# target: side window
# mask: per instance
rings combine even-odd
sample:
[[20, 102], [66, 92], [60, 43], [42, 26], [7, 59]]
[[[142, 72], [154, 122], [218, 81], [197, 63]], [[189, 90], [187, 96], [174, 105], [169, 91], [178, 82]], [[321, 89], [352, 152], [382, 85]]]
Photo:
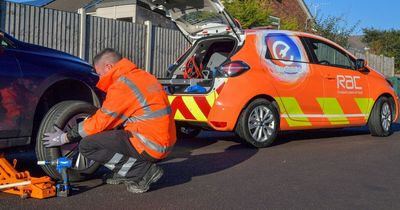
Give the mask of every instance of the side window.
[[306, 38], [304, 39], [308, 40], [310, 51], [311, 49], [311, 54], [313, 54], [314, 59], [313, 63], [338, 67], [340, 68], [355, 69], [355, 60], [351, 59], [349, 55], [337, 48], [331, 45], [320, 40], [310, 38]]
[[303, 62], [308, 62], [307, 57], [300, 39], [298, 37], [285, 34], [277, 33], [268, 34], [265, 38], [265, 43], [267, 46], [267, 50], [265, 58], [275, 60], [282, 61], [282, 63]]

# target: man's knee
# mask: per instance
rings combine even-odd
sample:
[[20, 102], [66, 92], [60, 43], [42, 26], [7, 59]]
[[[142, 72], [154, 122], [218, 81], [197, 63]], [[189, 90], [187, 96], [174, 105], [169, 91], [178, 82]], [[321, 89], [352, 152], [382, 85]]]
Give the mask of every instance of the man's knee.
[[93, 152], [94, 146], [94, 144], [92, 140], [91, 142], [90, 136], [88, 136], [84, 138], [80, 141], [79, 146], [79, 151], [83, 156], [87, 156], [87, 154], [89, 154], [92, 150]]

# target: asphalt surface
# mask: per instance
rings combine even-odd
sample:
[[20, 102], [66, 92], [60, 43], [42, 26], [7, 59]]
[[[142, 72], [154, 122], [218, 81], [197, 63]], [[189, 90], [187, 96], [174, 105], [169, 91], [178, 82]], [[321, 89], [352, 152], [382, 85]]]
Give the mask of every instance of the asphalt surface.
[[[172, 155], [160, 164], [166, 173], [146, 194], [134, 194], [127, 192], [124, 185], [103, 185], [100, 176], [108, 171], [102, 168], [93, 180], [73, 184], [80, 189], [68, 198], [52, 198], [44, 200], [27, 199], [23, 200], [16, 196], [0, 192], [0, 209], [353, 209], [400, 209], [400, 124], [394, 124], [394, 132], [390, 137], [380, 138], [370, 136], [366, 127], [318, 131], [310, 131], [288, 132], [281, 134], [275, 144], [269, 148], [255, 149], [242, 144], [236, 136], [230, 133], [204, 132], [196, 139], [183, 139], [178, 142]], [[6, 150], [8, 158], [19, 158], [18, 170], [30, 169], [34, 175], [44, 175], [35, 165], [35, 158], [32, 149], [19, 149]]]

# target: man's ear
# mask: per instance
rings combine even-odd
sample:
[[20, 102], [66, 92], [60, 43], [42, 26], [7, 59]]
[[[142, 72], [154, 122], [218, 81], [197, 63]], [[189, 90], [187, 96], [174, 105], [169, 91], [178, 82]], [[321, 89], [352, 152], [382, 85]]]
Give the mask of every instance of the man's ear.
[[106, 66], [108, 70], [112, 69], [114, 65], [112, 64], [106, 64]]

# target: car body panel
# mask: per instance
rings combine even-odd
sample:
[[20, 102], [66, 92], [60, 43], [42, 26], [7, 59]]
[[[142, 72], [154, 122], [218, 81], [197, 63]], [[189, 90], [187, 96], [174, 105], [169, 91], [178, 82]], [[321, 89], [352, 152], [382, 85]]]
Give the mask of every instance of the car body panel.
[[[98, 92], [95, 88], [98, 78], [89, 64], [74, 56], [55, 50], [22, 42], [17, 40], [6, 34], [2, 33], [5, 39], [9, 40], [13, 45], [2, 49], [2, 54], [0, 51], [0, 63], [4, 64], [0, 69], [1, 74], [7, 75], [14, 78], [14, 80], [7, 79], [7, 81], [0, 80], [0, 87], [8, 83], [7, 87], [0, 90], [4, 92], [8, 91], [7, 95], [3, 94], [1, 98], [0, 109], [0, 139], [16, 138], [25, 137], [29, 138], [32, 134], [33, 124], [41, 122], [34, 122], [34, 117], [40, 100], [46, 91], [54, 85], [62, 81], [76, 81], [93, 91], [93, 93]], [[9, 121], [7, 115], [19, 116], [17, 118], [13, 117], [13, 128], [3, 126]], [[7, 101], [14, 104], [11, 111], [4, 111], [6, 106]], [[16, 62], [11, 64], [9, 59], [5, 56], [12, 56]], [[16, 74], [15, 68], [18, 68], [18, 74]], [[3, 63], [6, 58], [7, 63]]]
[[13, 137], [17, 137], [20, 131], [21, 120], [23, 117], [22, 113], [22, 108], [25, 104], [24, 97], [18, 97], [23, 95], [21, 85], [19, 79], [22, 74], [17, 60], [13, 53], [5, 49], [0, 52], [0, 96], [1, 100], [0, 113], [0, 137], [5, 136]]

